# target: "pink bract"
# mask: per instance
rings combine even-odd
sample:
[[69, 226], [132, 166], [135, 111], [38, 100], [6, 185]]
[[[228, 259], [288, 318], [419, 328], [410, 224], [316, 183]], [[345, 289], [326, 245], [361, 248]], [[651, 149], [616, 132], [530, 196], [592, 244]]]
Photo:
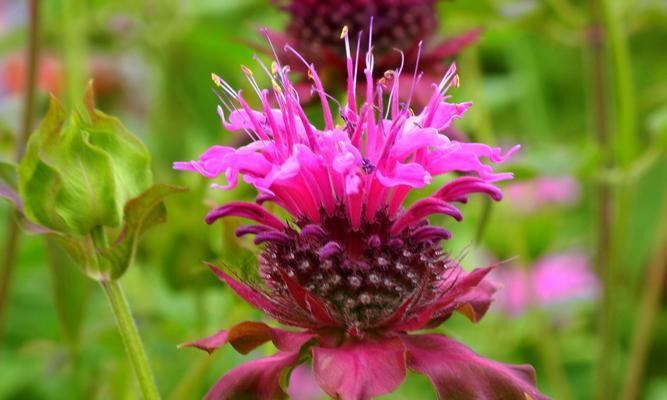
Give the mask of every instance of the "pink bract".
[[[236, 186], [240, 177], [258, 190], [257, 202], [230, 202], [211, 211], [205, 221], [210, 224], [223, 217], [240, 217], [253, 222], [236, 230], [238, 236], [253, 235], [260, 249], [257, 279], [243, 280], [229, 271], [210, 265], [213, 272], [242, 298], [281, 323], [299, 330], [288, 331], [249, 321], [187, 345], [211, 352], [227, 342], [243, 354], [270, 340], [279, 353], [238, 366], [222, 377], [206, 396], [210, 399], [252, 398], [263, 399], [284, 398], [280, 376], [303, 362], [304, 354], [312, 359], [313, 374], [320, 387], [330, 396], [346, 400], [365, 400], [394, 391], [403, 381], [408, 369], [428, 375], [440, 398], [519, 399], [546, 399], [535, 387], [534, 372], [530, 366], [514, 366], [486, 360], [454, 340], [435, 334], [411, 335], [407, 332], [435, 327], [458, 311], [474, 322], [480, 319], [489, 307], [495, 287], [484, 280], [492, 266], [467, 272], [441, 248], [440, 242], [449, 238], [451, 232], [427, 222], [430, 216], [441, 213], [459, 221], [464, 217], [455, 204], [467, 201], [469, 194], [483, 193], [498, 201], [503, 196], [494, 183], [511, 178], [513, 174], [495, 172], [489, 163], [501, 163], [518, 149], [518, 145], [506, 152], [478, 143], [460, 143], [441, 134], [466, 112], [471, 103], [448, 103], [444, 94], [459, 82], [454, 65], [440, 82], [432, 84], [428, 104], [417, 113], [412, 111], [410, 99], [399, 101], [401, 68], [388, 72], [385, 80], [373, 80], [374, 59], [369, 38], [363, 71], [359, 71], [347, 35], [344, 31], [348, 77], [347, 103], [339, 104], [324, 92], [315, 67], [303, 60], [323, 111], [324, 127], [312, 126], [300, 104], [297, 90], [287, 77], [291, 69], [276, 58], [272, 66], [259, 65], [272, 81], [272, 89], [261, 89], [248, 67], [242, 68], [263, 105], [261, 111], [252, 110], [241, 93], [233, 90], [225, 81], [214, 75], [222, 106], [217, 108], [225, 128], [245, 131], [253, 141], [240, 149], [215, 145], [194, 161], [175, 163], [175, 169], [195, 171], [210, 179], [225, 178], [214, 187], [227, 190]], [[428, 197], [405, 205], [406, 196], [413, 190], [429, 186], [435, 176], [455, 173], [454, 177]], [[284, 210], [276, 215], [262, 206], [270, 201]], [[357, 93], [357, 75], [367, 78], [363, 93]]]

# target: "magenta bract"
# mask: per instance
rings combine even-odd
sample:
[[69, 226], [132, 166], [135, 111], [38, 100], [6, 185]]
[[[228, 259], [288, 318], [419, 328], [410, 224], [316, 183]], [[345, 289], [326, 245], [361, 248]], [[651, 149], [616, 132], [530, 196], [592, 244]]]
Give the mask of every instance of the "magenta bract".
[[[271, 90], [261, 89], [248, 68], [242, 68], [263, 105], [261, 112], [250, 109], [242, 94], [214, 75], [222, 105], [218, 110], [224, 125], [231, 130], [244, 130], [253, 141], [240, 149], [215, 145], [195, 161], [174, 163], [177, 169], [195, 171], [211, 179], [224, 175], [225, 183], [214, 187], [231, 190], [237, 184], [239, 175], [258, 190], [257, 203], [231, 202], [209, 212], [207, 224], [228, 216], [247, 218], [253, 224], [239, 228], [237, 235], [253, 234], [259, 247], [259, 283], [245, 282], [212, 265], [213, 272], [245, 300], [285, 325], [300, 328], [298, 333], [247, 322], [190, 345], [210, 351], [227, 342], [244, 353], [262, 343], [272, 341], [280, 353], [234, 368], [209, 391], [208, 398], [283, 398], [279, 376], [303, 361], [298, 354], [310, 354], [317, 383], [330, 396], [347, 400], [369, 399], [392, 391], [403, 382], [407, 368], [428, 375], [440, 396], [459, 394], [487, 399], [497, 389], [506, 398], [521, 398], [525, 394], [537, 400], [546, 398], [535, 389], [532, 368], [509, 366], [484, 359], [454, 341], [438, 335], [407, 335], [411, 331], [437, 326], [457, 310], [476, 322], [488, 309], [495, 287], [483, 280], [492, 267], [467, 272], [441, 248], [440, 242], [451, 237], [449, 232], [428, 222], [428, 217], [440, 213], [459, 221], [464, 217], [454, 203], [465, 202], [471, 193], [483, 193], [498, 201], [502, 196], [494, 182], [511, 178], [512, 174], [495, 172], [489, 163], [501, 163], [519, 147], [505, 152], [482, 144], [457, 142], [441, 134], [472, 105], [447, 103], [445, 93], [459, 82], [454, 65], [440, 82], [430, 85], [431, 97], [419, 114], [412, 111], [410, 97], [400, 101], [401, 69], [390, 71], [379, 82], [373, 79], [374, 60], [369, 39], [363, 71], [359, 71], [344, 29], [348, 77], [347, 102], [343, 105], [329, 99], [313, 66], [304, 62], [322, 107], [324, 127], [312, 126], [299, 102], [298, 92], [288, 78], [290, 67], [276, 59], [271, 68], [259, 63], [273, 83]], [[404, 202], [409, 192], [429, 186], [435, 176], [451, 173], [459, 174], [432, 195], [408, 205]], [[267, 201], [278, 205], [289, 216], [286, 220], [262, 207]], [[357, 75], [367, 78], [363, 93], [357, 93]], [[414, 93], [414, 82], [407, 92]]]

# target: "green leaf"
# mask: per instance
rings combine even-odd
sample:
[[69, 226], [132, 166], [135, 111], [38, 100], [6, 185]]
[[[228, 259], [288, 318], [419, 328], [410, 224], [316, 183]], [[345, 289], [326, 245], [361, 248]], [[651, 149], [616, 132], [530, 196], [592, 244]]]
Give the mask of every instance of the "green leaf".
[[166, 220], [166, 209], [162, 199], [172, 194], [186, 191], [186, 188], [163, 184], [155, 184], [139, 196], [131, 200], [125, 205], [123, 227], [117, 239], [109, 248], [98, 250], [99, 254], [111, 264], [111, 279], [117, 279], [123, 275], [129, 266], [135, 254], [139, 237], [148, 229]]
[[126, 202], [140, 194], [151, 185], [150, 157], [144, 145], [124, 127], [118, 119], [94, 109], [92, 88], [90, 84], [85, 97], [86, 108], [84, 113], [75, 112], [68, 117], [59, 102], [52, 97], [48, 113], [29, 141], [26, 152], [18, 168], [20, 193], [23, 200], [27, 217], [39, 224], [68, 235], [85, 236], [97, 227], [119, 227], [123, 218], [123, 208]]

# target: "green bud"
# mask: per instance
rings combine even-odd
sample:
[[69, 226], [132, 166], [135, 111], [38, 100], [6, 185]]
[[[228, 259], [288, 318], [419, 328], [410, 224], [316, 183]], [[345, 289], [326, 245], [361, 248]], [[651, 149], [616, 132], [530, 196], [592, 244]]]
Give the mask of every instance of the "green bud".
[[35, 223], [67, 235], [82, 236], [90, 234], [95, 228], [107, 227], [118, 228], [123, 218], [123, 208], [129, 200], [138, 196], [151, 185], [150, 156], [142, 142], [126, 129], [119, 120], [94, 108], [92, 86], [89, 85], [84, 99], [85, 109], [83, 113], [73, 112], [68, 118], [60, 103], [52, 97], [48, 113], [28, 143], [26, 152], [18, 167], [20, 196], [23, 201], [26, 216]]

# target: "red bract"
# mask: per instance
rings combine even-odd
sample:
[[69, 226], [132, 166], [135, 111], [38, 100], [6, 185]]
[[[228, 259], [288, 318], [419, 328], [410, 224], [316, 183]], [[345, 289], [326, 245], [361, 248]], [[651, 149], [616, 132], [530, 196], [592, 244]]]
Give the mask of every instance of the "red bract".
[[[244, 130], [254, 141], [240, 148], [213, 146], [196, 161], [175, 163], [175, 169], [196, 171], [211, 179], [224, 174], [227, 183], [217, 188], [232, 189], [240, 176], [258, 190], [257, 203], [231, 202], [209, 212], [207, 224], [229, 215], [252, 220], [253, 224], [239, 228], [236, 235], [252, 234], [260, 247], [258, 280], [246, 281], [212, 265], [212, 271], [246, 301], [285, 325], [301, 329], [295, 333], [247, 321], [213, 336], [188, 344], [210, 352], [227, 342], [243, 354], [270, 340], [279, 350], [278, 354], [242, 365], [225, 374], [206, 396], [210, 399], [247, 398], [270, 399], [284, 397], [279, 376], [304, 361], [302, 355], [311, 356], [315, 378], [323, 390], [333, 397], [349, 400], [368, 399], [391, 392], [403, 382], [407, 368], [429, 376], [441, 398], [520, 399], [545, 399], [534, 386], [534, 373], [530, 366], [511, 366], [484, 359], [453, 340], [437, 335], [409, 335], [411, 331], [437, 326], [457, 311], [477, 322], [489, 307], [495, 287], [483, 280], [492, 267], [466, 272], [440, 247], [440, 241], [451, 237], [449, 232], [426, 221], [430, 215], [443, 214], [460, 221], [463, 216], [454, 203], [465, 202], [471, 193], [483, 193], [498, 201], [502, 195], [494, 182], [512, 177], [511, 173], [497, 173], [484, 161], [503, 162], [518, 146], [503, 154], [500, 149], [477, 143], [460, 143], [440, 134], [472, 104], [448, 104], [444, 93], [459, 82], [453, 65], [439, 84], [431, 84], [431, 97], [419, 114], [412, 113], [409, 100], [399, 103], [401, 69], [391, 71], [392, 81], [373, 79], [374, 60], [369, 39], [363, 71], [366, 81], [363, 95], [357, 95], [357, 66], [344, 30], [348, 76], [347, 104], [337, 104], [341, 124], [335, 125], [332, 105], [312, 64], [305, 63], [322, 107], [325, 127], [319, 128], [309, 122], [299, 102], [298, 92], [288, 78], [289, 68], [277, 59], [270, 68], [260, 64], [273, 82], [272, 90], [260, 89], [249, 68], [243, 68], [264, 107], [261, 111], [251, 110], [242, 95], [217, 76], [213, 80], [221, 88], [220, 99], [229, 114], [218, 108], [223, 123], [229, 130]], [[430, 185], [433, 177], [454, 172], [460, 175], [426, 198], [404, 206], [409, 191]], [[266, 202], [276, 203], [290, 215], [287, 222], [261, 206]], [[270, 108], [269, 95], [279, 107]]]

